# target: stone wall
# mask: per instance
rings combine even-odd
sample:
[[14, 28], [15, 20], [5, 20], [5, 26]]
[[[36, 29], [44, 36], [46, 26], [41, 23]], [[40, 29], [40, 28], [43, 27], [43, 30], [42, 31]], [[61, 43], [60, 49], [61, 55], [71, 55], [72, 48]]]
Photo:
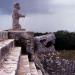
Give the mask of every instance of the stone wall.
[[9, 53], [12, 49], [14, 46], [14, 39], [8, 39], [10, 40], [1, 41], [0, 44], [0, 67], [1, 65], [1, 64], [6, 56], [8, 55], [6, 54], [10, 54]]
[[8, 32], [6, 31], [0, 31], [0, 41], [2, 41], [8, 39]]
[[[55, 42], [55, 37], [52, 36], [55, 34], [49, 34], [51, 35], [47, 37], [47, 35], [35, 37], [35, 40], [37, 48], [36, 47], [37, 52], [35, 56], [35, 60], [34, 61], [36, 65], [37, 68], [41, 69], [41, 70], [43, 73], [43, 75], [75, 75], [75, 60], [65, 59], [60, 57], [60, 53], [55, 50], [55, 48], [53, 48], [54, 40]], [[51, 41], [50, 43], [49, 41], [49, 43], [50, 47], [46, 48], [48, 47], [45, 47], [47, 43], [46, 40]], [[51, 43], [51, 46], [50, 44]], [[47, 73], [49, 74], [46, 74]]]
[[45, 52], [54, 51], [55, 50], [54, 46], [55, 42], [55, 38], [56, 39], [54, 34], [52, 33], [44, 35], [41, 36], [38, 36], [34, 37], [35, 43], [35, 49], [39, 52]]

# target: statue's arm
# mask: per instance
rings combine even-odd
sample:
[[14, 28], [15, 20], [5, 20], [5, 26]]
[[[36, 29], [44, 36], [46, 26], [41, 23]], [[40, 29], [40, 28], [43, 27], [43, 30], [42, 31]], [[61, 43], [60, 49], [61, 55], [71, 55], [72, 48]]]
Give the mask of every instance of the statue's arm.
[[18, 10], [17, 9], [13, 9], [15, 10], [13, 11], [16, 18], [23, 17], [25, 17], [25, 15], [20, 14]]
[[25, 15], [19, 14], [18, 13], [19, 17], [25, 17]]

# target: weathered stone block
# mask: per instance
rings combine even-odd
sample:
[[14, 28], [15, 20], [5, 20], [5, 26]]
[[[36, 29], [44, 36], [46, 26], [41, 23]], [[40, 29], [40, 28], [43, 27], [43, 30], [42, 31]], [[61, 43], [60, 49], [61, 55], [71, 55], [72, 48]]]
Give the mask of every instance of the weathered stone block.
[[17, 31], [11, 30], [9, 30], [8, 33], [8, 38], [11, 39], [15, 39], [15, 45], [17, 46], [21, 46], [22, 48], [22, 54], [28, 54], [29, 56], [30, 58], [31, 56], [34, 52], [34, 33], [32, 32], [27, 32], [23, 30], [18, 30], [20, 31], [15, 30]]
[[2, 41], [8, 39], [8, 32], [6, 31], [0, 31], [0, 41]]
[[2, 68], [0, 68], [0, 75], [16, 75], [18, 67], [19, 59], [21, 51], [21, 48], [19, 47], [15, 47], [17, 48], [12, 48], [14, 49], [10, 52], [9, 53], [9, 54], [6, 58], [5, 56], [6, 60], [5, 59], [2, 65]]
[[30, 70], [29, 62], [28, 57], [28, 55], [22, 55], [20, 58], [19, 66], [18, 71], [18, 73], [16, 74], [21, 75], [31, 75]]
[[11, 40], [7, 40], [0, 42], [0, 64], [4, 58], [14, 46], [14, 39], [9, 39]]

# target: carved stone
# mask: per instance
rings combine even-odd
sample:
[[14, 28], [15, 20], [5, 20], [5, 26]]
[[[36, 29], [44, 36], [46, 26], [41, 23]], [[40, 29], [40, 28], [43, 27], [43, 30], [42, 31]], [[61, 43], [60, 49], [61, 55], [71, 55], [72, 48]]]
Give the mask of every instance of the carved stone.
[[13, 25], [11, 26], [13, 26], [13, 30], [21, 30], [21, 25], [19, 24], [19, 20], [21, 17], [25, 17], [25, 16], [19, 13], [20, 8], [20, 4], [18, 3], [14, 4], [14, 5], [12, 17], [13, 21]]

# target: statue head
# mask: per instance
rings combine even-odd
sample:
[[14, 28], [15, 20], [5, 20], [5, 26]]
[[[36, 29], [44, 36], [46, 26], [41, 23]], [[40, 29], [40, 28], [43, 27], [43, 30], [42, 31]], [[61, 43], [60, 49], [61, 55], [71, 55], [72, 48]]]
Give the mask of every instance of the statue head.
[[15, 8], [20, 10], [20, 4], [19, 3], [15, 3], [14, 5], [14, 9]]

